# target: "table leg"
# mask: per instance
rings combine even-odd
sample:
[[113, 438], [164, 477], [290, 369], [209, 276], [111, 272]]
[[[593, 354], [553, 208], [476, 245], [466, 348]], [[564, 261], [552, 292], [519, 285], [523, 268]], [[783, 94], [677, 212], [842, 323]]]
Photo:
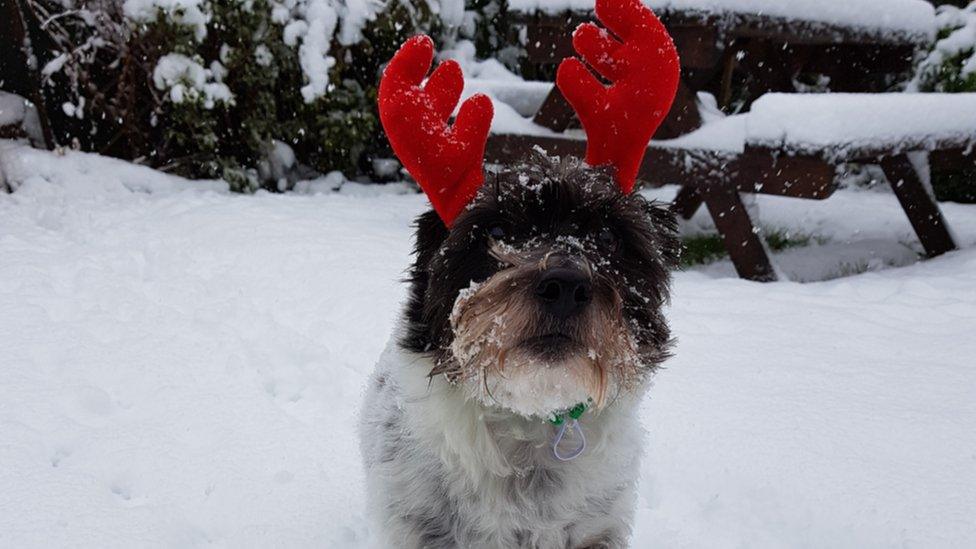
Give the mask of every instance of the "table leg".
[[679, 83], [671, 109], [667, 117], [655, 133], [654, 139], [672, 139], [691, 132], [701, 127], [702, 123], [698, 107], [696, 92], [686, 84], [683, 77]]
[[575, 113], [572, 107], [560, 92], [557, 86], [553, 86], [542, 105], [536, 113], [533, 118], [534, 123], [560, 133], [567, 129], [572, 121], [575, 117]]
[[881, 161], [881, 165], [892, 188], [928, 256], [933, 257], [955, 249], [956, 245], [952, 238], [945, 220], [935, 200], [926, 190], [918, 174], [905, 153], [899, 155], [884, 157]]
[[683, 185], [674, 199], [672, 209], [685, 220], [691, 219], [702, 203], [702, 198], [700, 193], [691, 185]]
[[739, 276], [753, 281], [775, 281], [777, 277], [762, 242], [756, 232], [746, 209], [737, 190], [713, 187], [702, 191], [705, 203], [719, 232], [722, 236], [727, 250]]

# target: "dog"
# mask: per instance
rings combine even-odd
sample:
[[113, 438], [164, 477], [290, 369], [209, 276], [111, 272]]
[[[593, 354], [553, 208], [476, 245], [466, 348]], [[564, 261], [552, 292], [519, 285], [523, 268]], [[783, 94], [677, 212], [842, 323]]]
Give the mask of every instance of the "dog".
[[[381, 517], [388, 547], [522, 547], [543, 548], [624, 547], [629, 539], [643, 435], [635, 413], [653, 372], [668, 356], [672, 338], [661, 308], [668, 300], [670, 272], [680, 256], [675, 217], [669, 209], [635, 194], [623, 194], [606, 170], [589, 168], [577, 159], [536, 155], [529, 163], [496, 175], [448, 230], [432, 211], [417, 219], [415, 261], [409, 276], [410, 292], [399, 331], [383, 355], [370, 382], [362, 416], [361, 430], [373, 516]], [[551, 414], [589, 401], [590, 405], [578, 422], [590, 445], [577, 459], [563, 462], [553, 456]]]
[[[680, 255], [675, 216], [667, 207], [632, 192], [647, 142], [669, 109], [678, 81], [677, 54], [664, 26], [639, 0], [596, 0], [596, 17], [609, 23], [613, 36], [591, 24], [576, 29], [573, 43], [590, 67], [575, 58], [562, 61], [556, 84], [578, 114], [588, 139], [585, 159], [551, 156], [539, 150], [486, 176], [482, 161], [494, 108], [488, 97], [476, 95], [463, 102], [452, 124], [448, 123], [464, 85], [459, 65], [448, 60], [427, 77], [434, 56], [432, 40], [421, 35], [407, 41], [389, 63], [379, 84], [379, 116], [396, 155], [430, 198], [433, 209], [417, 218], [409, 296], [397, 330], [371, 376], [359, 424], [369, 503], [385, 548], [625, 548], [630, 537], [643, 436], [636, 411], [654, 372], [669, 355], [673, 341], [662, 309], [669, 299], [670, 274]], [[593, 76], [591, 68], [614, 83], [608, 87]]]

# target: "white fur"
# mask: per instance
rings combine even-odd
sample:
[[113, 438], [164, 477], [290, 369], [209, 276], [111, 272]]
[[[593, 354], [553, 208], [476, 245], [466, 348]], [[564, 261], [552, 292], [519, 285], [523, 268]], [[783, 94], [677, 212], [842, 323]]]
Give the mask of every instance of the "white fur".
[[[634, 412], [643, 389], [619, 395], [601, 411], [587, 411], [579, 421], [589, 441], [586, 451], [574, 461], [560, 462], [552, 457], [551, 448], [555, 427], [540, 417], [527, 417], [482, 402], [439, 376], [429, 381], [427, 375], [433, 365], [427, 357], [401, 349], [393, 338], [377, 365], [366, 396], [360, 427], [370, 506], [386, 547], [580, 548], [585, 547], [625, 547], [629, 537], [643, 432]], [[551, 382], [547, 380], [533, 389], [544, 392]], [[573, 402], [577, 393], [561, 395]]]
[[469, 398], [477, 399], [487, 406], [500, 406], [521, 415], [548, 418], [554, 411], [568, 409], [590, 398], [587, 386], [580, 380], [591, 374], [591, 363], [584, 358], [574, 359], [558, 364], [546, 364], [532, 363], [527, 353], [515, 350], [506, 362], [504, 371], [484, 379], [484, 369], [480, 375], [463, 381], [463, 390]]

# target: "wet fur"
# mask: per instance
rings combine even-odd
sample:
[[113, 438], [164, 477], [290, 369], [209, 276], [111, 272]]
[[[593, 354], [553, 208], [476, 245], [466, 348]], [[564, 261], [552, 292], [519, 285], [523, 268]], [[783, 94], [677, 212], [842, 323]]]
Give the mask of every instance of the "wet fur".
[[[668, 210], [637, 195], [621, 195], [606, 171], [589, 168], [574, 159], [554, 159], [539, 155], [529, 163], [491, 176], [475, 201], [447, 230], [432, 211], [418, 218], [415, 263], [410, 273], [411, 292], [402, 323], [377, 367], [367, 395], [360, 428], [372, 510], [388, 547], [516, 547], [549, 548], [624, 547], [630, 534], [642, 435], [635, 411], [654, 369], [668, 356], [671, 335], [661, 310], [668, 297], [669, 271], [676, 263], [678, 251], [674, 217]], [[593, 304], [577, 317], [561, 322], [542, 313], [531, 295], [540, 275], [554, 260], [587, 271], [593, 285]], [[594, 405], [581, 421], [590, 445], [575, 462], [557, 462], [550, 453], [553, 428], [543, 416], [552, 409], [546, 398], [574, 402], [574, 391], [593, 397]], [[568, 334], [574, 344], [549, 355], [525, 342], [554, 330]], [[567, 394], [544, 394], [535, 399], [522, 386], [538, 380], [541, 388], [569, 386]], [[594, 237], [607, 228], [616, 236], [613, 247]]]

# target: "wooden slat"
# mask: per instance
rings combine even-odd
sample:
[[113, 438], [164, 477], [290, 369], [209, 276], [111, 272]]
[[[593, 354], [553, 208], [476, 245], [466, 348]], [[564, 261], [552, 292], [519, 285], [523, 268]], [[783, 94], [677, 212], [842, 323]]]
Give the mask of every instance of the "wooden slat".
[[682, 68], [695, 69], [708, 69], [715, 66], [721, 60], [723, 49], [719, 47], [722, 41], [715, 27], [697, 24], [692, 26], [669, 25], [668, 29], [680, 54], [680, 60]]
[[821, 145], [813, 144], [787, 143], [775, 148], [770, 148], [757, 144], [753, 148], [777, 151], [782, 155], [821, 157], [835, 164], [843, 162], [876, 163], [878, 158], [889, 156], [896, 152], [965, 150], [976, 147], [976, 129], [973, 133], [966, 135], [956, 135], [936, 137], [925, 135], [905, 136], [896, 140], [880, 140], [858, 147], [842, 144], [831, 144]]
[[493, 134], [489, 138], [486, 148], [485, 157], [486, 162], [501, 164], [512, 164], [526, 159], [534, 147], [538, 146], [551, 155], [573, 155], [581, 158], [585, 155], [586, 141], [554, 137], [519, 135]]
[[572, 43], [572, 32], [581, 23], [592, 20], [592, 16], [568, 14], [564, 16], [540, 16], [527, 23], [525, 48], [527, 57], [530, 62], [545, 64], [554, 64], [560, 62], [563, 58], [575, 55]]
[[[929, 163], [933, 170], [952, 170], [969, 168], [976, 169], [976, 147], [969, 147], [965, 148], [956, 148], [932, 151], [929, 155]], [[973, 185], [976, 185], [976, 181], [972, 181]]]
[[836, 169], [834, 164], [819, 156], [809, 155], [788, 155], [778, 151], [768, 149], [747, 147], [738, 163], [737, 187], [740, 191], [821, 200], [831, 196], [836, 188]]
[[[669, 184], [689, 185], [696, 188], [715, 186], [746, 192], [812, 199], [828, 198], [836, 188], [834, 179], [835, 169], [829, 162], [817, 157], [776, 155], [774, 151], [762, 149], [748, 149], [741, 156], [713, 151], [681, 149], [655, 146], [653, 142], [648, 148], [638, 173], [639, 178], [654, 187]], [[583, 156], [585, 152], [585, 141], [561, 137], [493, 134], [489, 139], [486, 154], [487, 162], [512, 163], [524, 159], [534, 146], [539, 146], [550, 154]]]
[[[753, 13], [736, 13], [716, 15], [694, 10], [657, 10], [657, 14], [668, 27], [708, 26], [717, 29], [721, 35], [728, 37], [733, 36], [751, 37], [784, 43], [821, 45], [838, 44], [876, 44], [918, 46], [929, 42], [928, 36], [910, 34], [882, 28], [871, 29], [777, 17]], [[529, 14], [517, 15], [514, 22], [530, 25], [537, 24], [564, 28], [563, 32], [571, 32], [580, 22], [593, 19], [592, 11], [568, 11], [558, 15], [540, 14]]]

